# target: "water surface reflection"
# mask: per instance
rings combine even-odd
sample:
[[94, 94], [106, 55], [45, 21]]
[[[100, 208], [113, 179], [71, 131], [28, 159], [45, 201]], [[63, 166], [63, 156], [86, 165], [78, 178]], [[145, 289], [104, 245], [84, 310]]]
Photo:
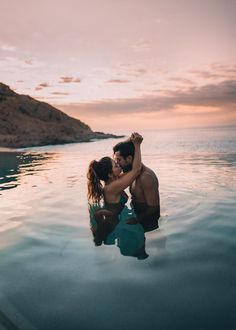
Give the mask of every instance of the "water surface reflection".
[[44, 171], [44, 165], [50, 161], [56, 158], [56, 153], [40, 153], [18, 152], [0, 152], [0, 190], [12, 189], [18, 186], [21, 182], [21, 177], [28, 175], [33, 175], [40, 171]]
[[[12, 322], [11, 329], [15, 325], [20, 329], [31, 330], [30, 323], [38, 330], [65, 329], [79, 330], [104, 329], [169, 329], [209, 329], [234, 329], [235, 311], [235, 272], [236, 228], [235, 221], [236, 207], [235, 198], [236, 186], [235, 145], [226, 134], [224, 140], [212, 131], [204, 135], [201, 130], [199, 140], [195, 132], [168, 135], [164, 130], [162, 134], [157, 131], [145, 135], [142, 160], [156, 172], [160, 181], [161, 209], [160, 229], [145, 234], [127, 233], [120, 232], [116, 237], [115, 244], [94, 247], [89, 227], [86, 190], [86, 170], [91, 159], [111, 154], [113, 141], [99, 141], [89, 144], [74, 144], [65, 146], [51, 146], [10, 154], [0, 153], [1, 188], [9, 189], [1, 191], [0, 238], [0, 311], [0, 328], [6, 328], [6, 322]], [[149, 257], [141, 261], [131, 255], [142, 243]], [[8, 184], [18, 185], [17, 189], [6, 188]]]

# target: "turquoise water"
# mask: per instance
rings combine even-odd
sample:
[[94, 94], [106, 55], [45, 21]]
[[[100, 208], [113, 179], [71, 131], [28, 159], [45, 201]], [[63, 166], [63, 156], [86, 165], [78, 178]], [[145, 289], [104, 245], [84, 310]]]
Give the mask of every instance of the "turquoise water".
[[160, 131], [143, 131], [143, 161], [157, 173], [160, 183], [161, 210], [160, 229], [145, 234], [145, 249], [147, 256], [142, 259], [132, 256], [131, 244], [144, 238], [135, 235], [125, 235], [121, 245], [116, 239], [114, 243], [95, 248], [89, 226], [89, 217], [86, 198], [86, 170], [90, 160], [111, 154], [112, 145], [118, 140], [108, 140], [77, 144], [33, 148], [11, 152], [0, 152], [0, 329], [61, 329], [65, 330], [82, 329], [200, 329], [236, 329], [235, 309], [236, 285], [235, 254], [236, 249], [236, 129], [211, 129]]

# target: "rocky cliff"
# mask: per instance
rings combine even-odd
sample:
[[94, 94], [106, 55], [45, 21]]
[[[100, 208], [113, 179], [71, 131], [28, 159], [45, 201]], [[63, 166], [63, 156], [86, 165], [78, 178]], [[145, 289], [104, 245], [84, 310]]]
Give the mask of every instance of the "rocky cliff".
[[53, 144], [61, 144], [65, 143], [89, 141], [96, 138], [103, 138], [118, 137], [112, 134], [106, 134], [99, 132], [93, 132], [89, 126], [77, 119], [70, 117], [61, 111], [50, 105], [44, 102], [41, 102], [27, 95], [20, 95], [11, 90], [7, 85], [0, 83], [0, 147], [11, 147], [16, 148], [20, 147], [39, 146]]

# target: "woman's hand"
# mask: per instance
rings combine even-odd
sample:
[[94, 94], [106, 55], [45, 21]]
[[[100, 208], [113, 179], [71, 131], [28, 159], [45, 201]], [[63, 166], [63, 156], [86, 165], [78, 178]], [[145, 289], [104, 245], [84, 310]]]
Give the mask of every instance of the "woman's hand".
[[142, 144], [143, 138], [139, 133], [135, 132], [131, 134], [130, 140], [135, 144], [139, 144], [140, 146], [141, 142]]

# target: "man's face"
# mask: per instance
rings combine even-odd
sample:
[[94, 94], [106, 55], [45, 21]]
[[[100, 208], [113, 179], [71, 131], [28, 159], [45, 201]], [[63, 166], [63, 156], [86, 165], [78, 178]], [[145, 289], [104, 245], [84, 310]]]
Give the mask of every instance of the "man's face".
[[122, 168], [123, 172], [127, 172], [131, 170], [132, 168], [132, 160], [133, 162], [132, 156], [127, 156], [129, 157], [125, 158], [121, 156], [119, 151], [118, 151], [114, 153], [114, 158], [115, 160], [121, 168]]

